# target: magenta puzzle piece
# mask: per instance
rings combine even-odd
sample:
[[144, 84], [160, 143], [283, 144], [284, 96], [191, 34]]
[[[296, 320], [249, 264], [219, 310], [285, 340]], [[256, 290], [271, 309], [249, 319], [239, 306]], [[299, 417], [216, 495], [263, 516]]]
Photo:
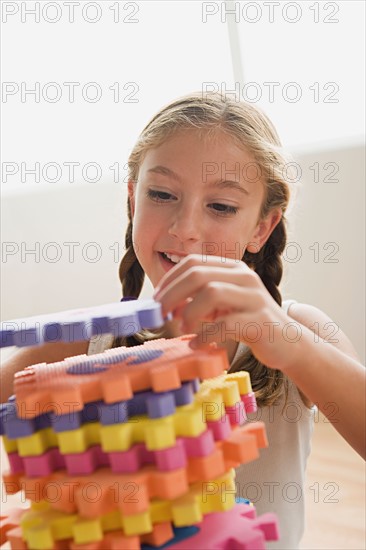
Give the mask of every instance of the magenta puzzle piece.
[[161, 472], [186, 467], [187, 459], [205, 456], [213, 452], [215, 446], [212, 432], [208, 429], [197, 437], [184, 437], [178, 438], [174, 446], [160, 450], [148, 451], [144, 443], [135, 444], [128, 451], [104, 452], [99, 445], [94, 445], [84, 452], [71, 454], [61, 454], [58, 448], [53, 448], [40, 455], [24, 457], [20, 457], [16, 452], [8, 453], [10, 468], [13, 474], [24, 472], [30, 477], [35, 477], [49, 475], [55, 470], [66, 469], [69, 475], [87, 475], [99, 468], [109, 466], [114, 473], [129, 473], [136, 472], [146, 464], [154, 464]]
[[223, 513], [217, 512], [206, 515], [201, 523], [197, 525], [199, 532], [180, 542], [167, 545], [167, 550], [201, 550], [205, 549], [216, 550], [265, 550], [265, 541], [278, 540], [279, 536], [278, 526], [276, 517], [273, 513], [268, 513], [256, 518], [254, 507], [246, 504], [236, 504], [232, 509]]

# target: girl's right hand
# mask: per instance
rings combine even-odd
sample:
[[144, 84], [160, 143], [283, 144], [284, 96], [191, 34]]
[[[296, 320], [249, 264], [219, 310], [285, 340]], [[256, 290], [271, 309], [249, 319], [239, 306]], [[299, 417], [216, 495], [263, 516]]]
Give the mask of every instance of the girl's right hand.
[[242, 342], [249, 346], [258, 360], [270, 367], [282, 370], [294, 357], [298, 350], [298, 346], [294, 346], [297, 334], [301, 334], [301, 325], [288, 316], [269, 293], [258, 275], [243, 262], [209, 255], [204, 261], [201, 255], [188, 255], [164, 276], [154, 294], [154, 298], [162, 303], [164, 316], [169, 312], [182, 319], [182, 330], [188, 333], [197, 333], [197, 338], [192, 341], [192, 347], [205, 347], [213, 341], [223, 344], [229, 339]]

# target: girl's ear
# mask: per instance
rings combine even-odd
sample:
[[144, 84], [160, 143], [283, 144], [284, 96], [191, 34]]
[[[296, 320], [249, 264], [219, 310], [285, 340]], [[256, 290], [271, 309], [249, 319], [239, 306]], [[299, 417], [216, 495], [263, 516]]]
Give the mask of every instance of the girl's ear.
[[135, 205], [134, 182], [131, 180], [129, 180], [128, 183], [128, 194], [131, 211], [131, 215], [133, 219], [135, 209]]
[[267, 217], [260, 221], [257, 226], [247, 247], [247, 251], [251, 253], [258, 253], [264, 245], [269, 238], [271, 234], [282, 218], [282, 213], [281, 209], [273, 209], [267, 216]]

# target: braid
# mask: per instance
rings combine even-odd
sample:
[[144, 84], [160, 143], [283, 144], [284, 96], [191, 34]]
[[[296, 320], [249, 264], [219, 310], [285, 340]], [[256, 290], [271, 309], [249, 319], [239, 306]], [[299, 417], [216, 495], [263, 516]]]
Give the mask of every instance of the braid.
[[[119, 270], [119, 276], [122, 286], [122, 293], [123, 297], [127, 296], [131, 296], [138, 298], [141, 292], [144, 280], [144, 272], [138, 260], [133, 246], [132, 235], [132, 219], [129, 198], [127, 207], [129, 220], [125, 238], [125, 246], [126, 252], [120, 263]], [[137, 334], [130, 336], [120, 336], [115, 338], [112, 345], [112, 348], [124, 346], [132, 346], [140, 344]]]
[[136, 256], [132, 240], [132, 222], [130, 218], [125, 237], [125, 244], [126, 252], [121, 261], [119, 268], [119, 277], [122, 284], [122, 290], [123, 296], [132, 296], [138, 298], [141, 292], [144, 281], [145, 274]]
[[255, 271], [260, 277], [268, 291], [276, 302], [281, 306], [282, 300], [278, 287], [283, 275], [283, 266], [281, 256], [286, 244], [286, 231], [283, 217], [282, 217], [262, 249], [257, 253], [244, 252], [244, 260], [250, 267], [254, 267]]
[[[283, 272], [283, 266], [281, 256], [286, 244], [286, 230], [283, 216], [281, 220], [273, 231], [263, 248], [257, 253], [245, 252], [243, 259], [249, 266], [254, 268], [274, 300], [281, 306], [282, 304], [282, 298], [278, 286], [281, 280]], [[238, 358], [231, 367], [229, 372], [236, 372], [242, 370], [245, 364], [245, 370], [250, 373], [253, 389], [256, 393], [256, 398], [259, 406], [271, 405], [276, 401], [281, 394], [284, 387], [286, 397], [287, 397], [288, 387], [287, 379], [281, 371], [268, 368], [259, 361], [258, 361], [249, 348], [242, 357]]]
[[[145, 274], [138, 260], [133, 246], [132, 233], [132, 220], [130, 204], [128, 199], [128, 215], [129, 221], [125, 237], [125, 244], [126, 252], [121, 261], [119, 268], [119, 276], [122, 286], [122, 291], [123, 297], [128, 296], [138, 298], [141, 292], [144, 282]], [[138, 345], [149, 339], [155, 339], [161, 337], [161, 333], [155, 333], [151, 331], [143, 330], [130, 336], [120, 336], [115, 338], [111, 348], [122, 347], [120, 346], [130, 347]]]

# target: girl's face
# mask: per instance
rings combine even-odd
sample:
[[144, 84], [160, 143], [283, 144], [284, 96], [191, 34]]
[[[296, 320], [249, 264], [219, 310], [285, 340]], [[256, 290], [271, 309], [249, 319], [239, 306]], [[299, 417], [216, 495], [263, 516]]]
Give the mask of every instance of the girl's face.
[[255, 177], [254, 158], [244, 149], [239, 147], [225, 134], [218, 131], [214, 137], [203, 136], [196, 129], [180, 130], [158, 147], [147, 152], [139, 170], [138, 183], [129, 182], [129, 193], [133, 222], [133, 241], [136, 255], [144, 271], [155, 288], [163, 275], [183, 257], [192, 253], [202, 255], [202, 261], [208, 255], [215, 255], [240, 261], [246, 249], [251, 252], [257, 252], [265, 242], [280, 219], [281, 213], [278, 209], [262, 221], [258, 219], [264, 197], [264, 186], [260, 177]]

